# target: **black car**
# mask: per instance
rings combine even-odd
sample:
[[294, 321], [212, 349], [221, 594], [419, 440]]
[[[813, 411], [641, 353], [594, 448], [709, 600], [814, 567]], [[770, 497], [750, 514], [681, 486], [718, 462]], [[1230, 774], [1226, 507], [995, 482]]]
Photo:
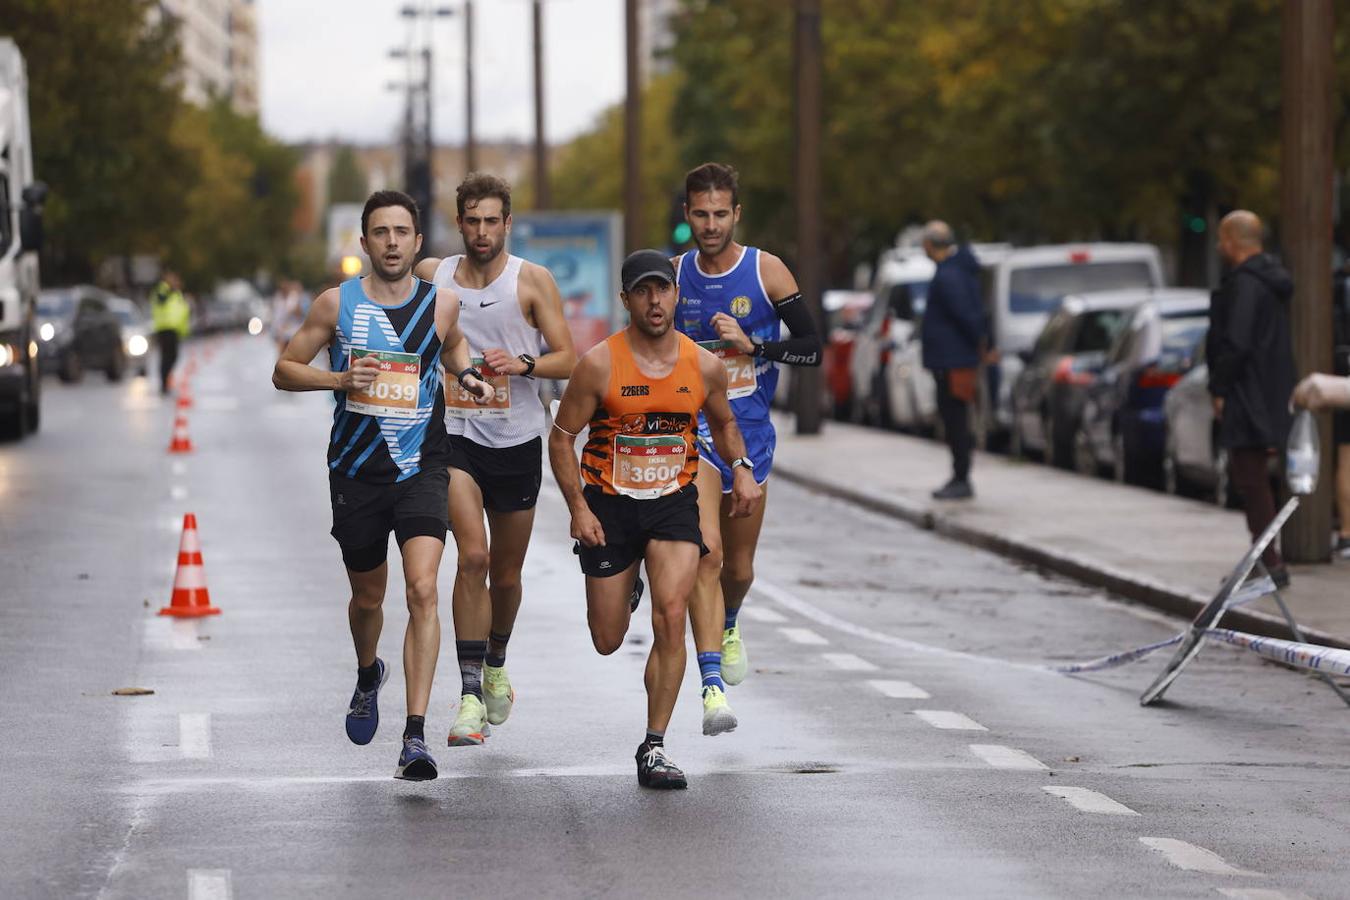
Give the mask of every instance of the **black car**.
[[1040, 452], [1047, 463], [1067, 468], [1072, 462], [1073, 438], [1077, 430], [1088, 390], [1105, 363], [1106, 354], [1137, 299], [1130, 294], [1112, 293], [1068, 295], [1048, 322], [1032, 349], [1021, 354], [1025, 366], [1012, 387], [1013, 418], [1011, 440], [1013, 454], [1019, 456], [1028, 450]]
[[40, 366], [44, 372], [55, 371], [62, 380], [69, 383], [78, 382], [86, 369], [102, 370], [110, 381], [120, 380], [126, 371], [127, 361], [123, 340], [121, 320], [109, 304], [110, 295], [96, 287], [84, 285], [41, 291], [37, 310]]

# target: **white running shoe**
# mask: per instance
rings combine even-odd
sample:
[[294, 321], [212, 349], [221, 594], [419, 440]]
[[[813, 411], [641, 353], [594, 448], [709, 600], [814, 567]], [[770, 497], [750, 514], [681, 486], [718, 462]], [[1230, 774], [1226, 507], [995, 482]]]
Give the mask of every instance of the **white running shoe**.
[[507, 720], [512, 710], [515, 694], [505, 667], [496, 667], [485, 664], [483, 670], [483, 690], [487, 721], [493, 725], [500, 725]]
[[745, 648], [739, 630], [739, 624], [729, 629], [724, 630], [722, 641], [721, 677], [727, 685], [739, 685], [744, 679], [747, 672], [747, 658]]
[[738, 724], [737, 718], [730, 706], [722, 689], [714, 685], [703, 688], [703, 734], [709, 737], [735, 730]]

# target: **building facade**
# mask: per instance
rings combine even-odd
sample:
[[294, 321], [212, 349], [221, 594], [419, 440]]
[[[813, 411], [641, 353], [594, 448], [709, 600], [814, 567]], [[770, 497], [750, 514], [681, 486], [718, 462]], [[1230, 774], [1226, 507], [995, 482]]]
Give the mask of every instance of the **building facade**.
[[161, 0], [151, 12], [152, 22], [169, 21], [176, 23], [181, 55], [181, 73], [183, 97], [192, 103], [204, 106], [212, 97], [227, 97], [236, 111], [246, 115], [256, 115], [259, 108], [259, 58], [256, 7], [253, 0]]

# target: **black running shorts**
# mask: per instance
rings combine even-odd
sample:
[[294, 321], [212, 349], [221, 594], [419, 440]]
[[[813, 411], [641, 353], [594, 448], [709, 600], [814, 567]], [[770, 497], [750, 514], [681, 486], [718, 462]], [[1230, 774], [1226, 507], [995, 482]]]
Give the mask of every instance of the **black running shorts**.
[[598, 547], [587, 547], [577, 542], [573, 551], [579, 556], [582, 571], [586, 576], [607, 577], [623, 572], [643, 556], [649, 540], [687, 541], [700, 547], [700, 556], [708, 552], [701, 539], [696, 486], [692, 483], [672, 494], [651, 500], [639, 500], [623, 496], [606, 494], [597, 487], [587, 485], [583, 493], [589, 507], [599, 520], [605, 534], [606, 544]]
[[449, 435], [450, 449], [450, 466], [466, 473], [476, 482], [482, 494], [485, 509], [498, 512], [511, 512], [535, 508], [541, 487], [542, 469], [542, 440], [539, 436], [523, 444], [501, 448], [485, 447], [462, 435]]
[[360, 572], [373, 570], [386, 561], [389, 533], [394, 532], [400, 547], [412, 537], [429, 536], [444, 542], [448, 526], [448, 469], [439, 467], [423, 470], [405, 481], [393, 483], [370, 483], [347, 478], [330, 471], [330, 496], [333, 513], [332, 536], [339, 542], [347, 568]]

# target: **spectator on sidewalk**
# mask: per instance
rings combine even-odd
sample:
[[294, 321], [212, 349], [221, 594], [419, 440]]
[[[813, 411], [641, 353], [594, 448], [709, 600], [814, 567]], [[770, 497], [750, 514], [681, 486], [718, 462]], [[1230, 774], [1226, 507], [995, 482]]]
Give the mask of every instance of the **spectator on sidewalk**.
[[936, 383], [938, 408], [953, 461], [952, 480], [931, 494], [936, 500], [970, 499], [974, 494], [970, 481], [971, 458], [973, 442], [969, 422], [969, 405], [975, 398], [978, 367], [985, 328], [978, 278], [980, 265], [968, 246], [957, 245], [951, 229], [945, 222], [934, 220], [923, 227], [923, 250], [938, 266], [929, 288], [921, 328], [923, 366], [932, 372]]
[[[1263, 252], [1262, 223], [1254, 213], [1239, 209], [1226, 215], [1219, 226], [1218, 251], [1228, 268], [1211, 300], [1207, 353], [1209, 364], [1209, 391], [1212, 396], [1220, 446], [1228, 451], [1230, 481], [1242, 500], [1250, 533], [1254, 541], [1273, 520], [1276, 513], [1267, 460], [1286, 442], [1291, 421], [1288, 403], [1296, 378], [1290, 331], [1289, 305], [1294, 286], [1290, 275], [1276, 259]], [[1262, 561], [1279, 587], [1288, 585], [1288, 572], [1274, 543], [1263, 554]]]

